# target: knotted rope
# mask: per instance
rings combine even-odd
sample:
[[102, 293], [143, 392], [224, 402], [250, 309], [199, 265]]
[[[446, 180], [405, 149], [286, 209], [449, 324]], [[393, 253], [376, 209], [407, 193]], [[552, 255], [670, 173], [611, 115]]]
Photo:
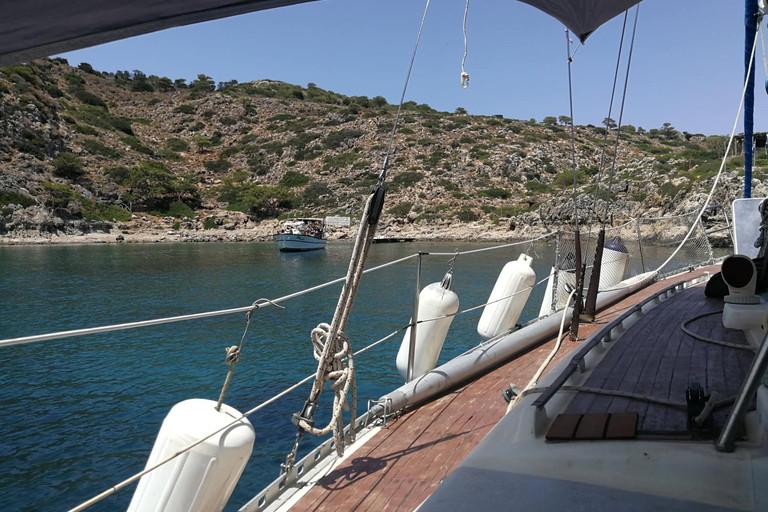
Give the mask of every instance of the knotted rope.
[[253, 303], [250, 310], [247, 311], [245, 316], [246, 324], [239, 345], [233, 345], [226, 348], [225, 364], [229, 367], [215, 410], [219, 412], [231, 382], [236, 365], [242, 358], [242, 347], [247, 334], [250, 323], [254, 313], [263, 306], [267, 305], [271, 305], [283, 310], [284, 307], [267, 298], [260, 298]]
[[333, 353], [328, 349], [331, 329], [331, 325], [322, 322], [311, 333], [315, 359], [319, 362], [319, 369], [322, 368], [322, 376], [314, 382], [312, 392], [321, 392], [327, 381], [332, 381], [330, 386], [334, 393], [334, 400], [331, 419], [325, 428], [316, 428], [304, 419], [299, 420], [299, 426], [306, 431], [319, 436], [333, 431], [337, 455], [343, 455], [345, 441], [344, 437], [342, 411], [351, 409], [347, 398], [351, 386], [352, 395], [351, 402], [351, 408], [352, 425], [350, 429], [350, 439], [354, 436], [356, 412], [356, 390], [354, 366], [354, 361], [349, 340], [344, 332], [339, 332], [336, 339], [342, 350]]
[[[301, 412], [294, 414], [293, 421], [298, 427], [296, 440], [282, 467], [284, 472], [292, 468], [304, 431], [321, 436], [333, 431], [337, 454], [342, 457], [346, 442], [353, 443], [356, 427], [356, 390], [354, 366], [350, 340], [343, 331], [346, 326], [363, 271], [366, 258], [375, 233], [384, 198], [383, 178], [380, 178], [380, 185], [370, 194], [366, 203], [344, 285], [331, 324], [321, 323], [311, 333], [314, 357], [318, 362], [318, 367], [310, 394]], [[319, 398], [328, 380], [334, 393], [332, 418], [325, 428], [319, 429], [314, 427], [314, 416]], [[349, 435], [345, 438], [342, 412], [351, 408]], [[346, 399], [351, 387], [352, 394], [351, 407]]]

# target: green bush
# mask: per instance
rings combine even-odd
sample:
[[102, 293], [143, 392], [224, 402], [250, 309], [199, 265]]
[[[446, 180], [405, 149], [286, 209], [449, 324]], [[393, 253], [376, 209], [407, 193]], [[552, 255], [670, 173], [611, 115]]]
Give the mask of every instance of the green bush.
[[336, 155], [328, 155], [324, 157], [323, 162], [324, 162], [323, 169], [325, 171], [329, 171], [334, 169], [345, 168], [354, 164], [354, 162], [363, 157], [355, 152], [346, 152]]
[[409, 202], [405, 201], [407, 202], [402, 202], [390, 208], [389, 211], [390, 215], [394, 216], [399, 218], [404, 217], [410, 212], [413, 206], [413, 202]]
[[20, 205], [25, 208], [36, 204], [35, 200], [31, 197], [27, 195], [20, 193], [7, 190], [0, 190], [0, 205], [5, 205], [16, 204]]
[[167, 149], [162, 149], [164, 150], [160, 150], [157, 156], [163, 159], [176, 162], [183, 160], [182, 159], [181, 155], [171, 150]]
[[75, 97], [83, 103], [85, 104], [103, 108], [103, 109], [107, 110], [107, 105], [102, 98], [82, 88], [75, 88], [72, 92]]
[[204, 166], [208, 171], [215, 172], [225, 172], [229, 170], [233, 165], [228, 161], [223, 159], [217, 160], [210, 160], [204, 162]]
[[41, 183], [47, 196], [47, 202], [53, 207], [66, 207], [69, 201], [77, 198], [75, 191], [65, 184], [57, 184], [52, 182], [44, 181]]
[[114, 220], [120, 222], [126, 222], [131, 220], [131, 213], [116, 205], [108, 204], [95, 201], [80, 196], [80, 200], [83, 206], [83, 219], [91, 221], [110, 221]]
[[[555, 186], [567, 188], [568, 187], [572, 187], [574, 182], [574, 174], [573, 170], [567, 170], [559, 173], [554, 177], [553, 183]], [[585, 168], [581, 168], [576, 170], [576, 186], [586, 184], [589, 180]]]
[[223, 125], [228, 126], [232, 126], [236, 124], [237, 124], [237, 119], [230, 117], [226, 116], [219, 118], [219, 122]]
[[309, 182], [310, 178], [307, 176], [301, 173], [293, 171], [287, 171], [282, 177], [278, 185], [289, 188], [293, 188], [303, 186]]
[[150, 155], [154, 155], [153, 150], [143, 145], [135, 136], [129, 136], [122, 139], [122, 142], [126, 144], [129, 148], [140, 153]]
[[496, 187], [487, 189], [478, 192], [478, 196], [485, 197], [501, 199], [508, 199], [511, 195], [509, 191], [505, 189]]
[[115, 116], [103, 109], [92, 105], [82, 105], [70, 111], [73, 116], [83, 122], [92, 126], [115, 131], [114, 130], [123, 132], [129, 135], [133, 135], [133, 131], [131, 125], [131, 120], [123, 117]]
[[75, 123], [73, 128], [78, 132], [85, 135], [99, 136], [99, 132], [93, 127], [87, 125], [83, 125]]
[[168, 210], [168, 214], [176, 218], [182, 218], [186, 217], [191, 218], [195, 216], [195, 211], [189, 206], [185, 203], [181, 201], [175, 201], [170, 204]]
[[478, 215], [470, 209], [468, 207], [464, 207], [454, 215], [462, 222], [472, 222], [478, 220]]
[[217, 229], [218, 226], [213, 218], [206, 218], [203, 223], [203, 225], [204, 229], [208, 230], [213, 229]]
[[166, 201], [168, 197], [172, 197], [176, 195], [176, 187], [177, 181], [176, 177], [172, 175], [163, 163], [144, 160], [130, 169], [129, 176], [124, 185], [130, 188], [132, 192], [145, 200], [148, 206], [158, 205]]
[[549, 190], [546, 184], [536, 181], [527, 181], [525, 185], [527, 190], [533, 193], [543, 193]]
[[235, 155], [236, 154], [240, 152], [240, 148], [236, 147], [230, 147], [226, 149], [224, 149], [221, 153], [220, 158], [225, 159]]
[[33, 85], [38, 83], [38, 80], [35, 76], [32, 69], [30, 67], [21, 65], [12, 66], [0, 69], [2, 72], [8, 76], [16, 75], [21, 77], [26, 81]]
[[122, 156], [121, 152], [110, 147], [106, 145], [95, 139], [84, 139], [82, 143], [85, 149], [90, 153], [94, 155], [103, 156], [109, 158], [118, 158]]
[[332, 194], [332, 191], [328, 185], [324, 182], [316, 181], [312, 181], [307, 185], [302, 194], [303, 202], [309, 204], [317, 203], [320, 201], [320, 197], [324, 195], [328, 195]]
[[120, 166], [122, 167], [118, 167], [108, 168], [104, 170], [104, 174], [108, 176], [119, 185], [126, 183], [130, 177], [130, 169]]
[[60, 154], [52, 163], [54, 167], [54, 175], [65, 178], [73, 179], [81, 176], [84, 172], [82, 159], [70, 152], [66, 152]]
[[355, 129], [344, 129], [332, 132], [327, 136], [323, 142], [323, 146], [327, 149], [335, 149], [341, 146], [345, 141], [361, 137], [365, 132]]
[[189, 115], [194, 114], [196, 110], [196, 106], [189, 104], [181, 104], [174, 109], [174, 112]]
[[177, 138], [169, 138], [166, 143], [167, 148], [173, 151], [179, 152], [183, 152], [189, 150], [190, 146], [187, 142], [181, 139]]
[[416, 171], [406, 171], [397, 175], [392, 178], [391, 183], [393, 189], [402, 188], [408, 188], [413, 186], [419, 182], [424, 178], [424, 174], [420, 172]]
[[288, 188], [280, 187], [268, 187], [251, 184], [243, 184], [238, 186], [223, 186], [219, 188], [220, 192], [217, 200], [229, 203], [228, 210], [249, 213], [262, 218], [270, 218], [278, 216], [283, 210], [293, 208], [295, 204], [295, 198]]

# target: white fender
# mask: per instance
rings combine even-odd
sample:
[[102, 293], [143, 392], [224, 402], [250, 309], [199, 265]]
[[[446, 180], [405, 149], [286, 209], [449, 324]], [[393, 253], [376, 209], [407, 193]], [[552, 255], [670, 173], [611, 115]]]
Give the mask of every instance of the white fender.
[[547, 284], [541, 306], [540, 308], [539, 317], [543, 317], [549, 315], [552, 311], [553, 288], [554, 284], [554, 275], [556, 271], [555, 267], [552, 267], [547, 281]]
[[624, 279], [624, 275], [629, 258], [629, 254], [627, 249], [620, 237], [615, 237], [604, 244], [603, 254], [599, 284], [598, 290], [605, 290], [614, 286]]
[[[127, 512], [221, 512], [232, 493], [251, 454], [255, 438], [254, 430], [250, 422], [244, 418], [193, 448], [142, 477]], [[191, 399], [176, 404], [164, 420], [146, 466], [148, 468], [170, 456], [192, 443], [226, 426], [242, 414], [223, 403], [220, 413], [215, 410], [216, 402], [202, 399]]]
[[[417, 324], [414, 357], [413, 379], [418, 378], [435, 368], [446, 336], [454, 317], [450, 316], [434, 321]], [[418, 320], [425, 320], [455, 314], [459, 307], [459, 299], [455, 292], [450, 290], [452, 275], [450, 270], [440, 283], [433, 283], [425, 287], [419, 294]], [[407, 371], [410, 345], [411, 327], [406, 330], [396, 360], [396, 366], [403, 379], [407, 379]]]
[[529, 297], [532, 288], [536, 281], [536, 276], [531, 266], [533, 259], [525, 254], [521, 254], [517, 260], [507, 263], [502, 270], [496, 282], [481, 316], [477, 329], [478, 334], [485, 338], [490, 338], [510, 330], [515, 326]]

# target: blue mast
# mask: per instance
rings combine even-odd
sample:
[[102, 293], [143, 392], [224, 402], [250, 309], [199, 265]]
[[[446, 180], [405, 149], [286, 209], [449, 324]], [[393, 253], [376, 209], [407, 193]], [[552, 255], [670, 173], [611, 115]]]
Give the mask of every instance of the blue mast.
[[[751, 198], [751, 192], [752, 168], [753, 154], [753, 121], [754, 99], [754, 82], [755, 66], [754, 62], [751, 58], [752, 47], [754, 43], [757, 29], [758, 11], [758, 4], [757, 0], [745, 0], [745, 81], [749, 76], [744, 103], [744, 167], [745, 171], [744, 180], [744, 198]], [[751, 66], [750, 70], [750, 61], [752, 61]]]

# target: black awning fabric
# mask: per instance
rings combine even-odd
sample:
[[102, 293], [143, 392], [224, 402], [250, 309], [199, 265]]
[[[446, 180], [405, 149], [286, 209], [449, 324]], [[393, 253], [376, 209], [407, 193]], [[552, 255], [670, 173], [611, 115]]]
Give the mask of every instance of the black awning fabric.
[[[315, 0], [46, 0], [0, 0], [0, 67], [7, 65], [105, 43], [169, 28], [203, 22], [261, 10], [302, 3]], [[559, 20], [583, 41], [599, 26], [639, 2], [641, 0], [519, 0], [537, 8]]]
[[88, 47], [173, 27], [188, 25], [268, 9], [307, 2], [311, 0], [76, 0], [0, 0], [0, 66], [5, 66], [33, 59]]
[[601, 25], [640, 2], [642, 0], [519, 0], [539, 9], [562, 22], [565, 26], [583, 42]]

